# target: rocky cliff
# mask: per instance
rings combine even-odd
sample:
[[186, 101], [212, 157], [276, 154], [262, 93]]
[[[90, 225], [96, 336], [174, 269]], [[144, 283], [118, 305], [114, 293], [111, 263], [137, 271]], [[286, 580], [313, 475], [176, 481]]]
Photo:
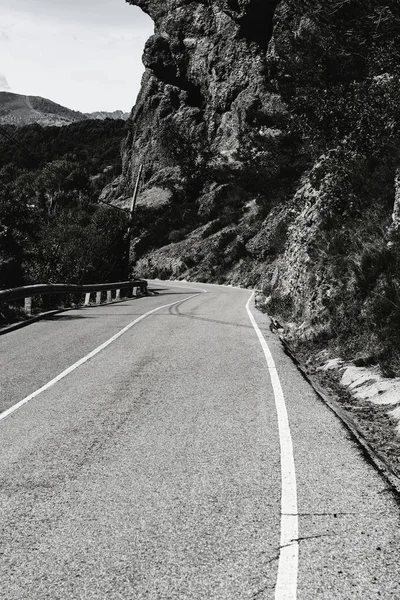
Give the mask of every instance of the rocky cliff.
[[389, 371], [399, 369], [400, 314], [399, 199], [400, 39], [400, 5], [395, 0], [130, 0], [152, 17], [156, 31], [146, 44], [143, 57], [146, 68], [139, 97], [131, 115], [130, 132], [125, 144], [123, 175], [107, 193], [116, 200], [130, 194], [139, 163], [144, 165], [144, 184], [136, 217], [132, 253], [138, 274], [226, 282], [261, 287], [269, 298], [270, 308], [291, 322], [296, 337], [317, 344], [332, 340], [343, 353], [355, 353], [362, 347], [365, 358], [383, 363]]

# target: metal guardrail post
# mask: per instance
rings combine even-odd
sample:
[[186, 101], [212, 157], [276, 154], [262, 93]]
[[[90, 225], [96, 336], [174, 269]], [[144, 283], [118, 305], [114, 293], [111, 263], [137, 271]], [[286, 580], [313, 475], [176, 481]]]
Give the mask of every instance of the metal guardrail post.
[[24, 300], [24, 306], [26, 314], [30, 316], [32, 313], [32, 297], [43, 297], [43, 308], [48, 309], [48, 298], [54, 295], [66, 296], [71, 295], [75, 296], [85, 294], [85, 306], [89, 306], [92, 293], [96, 293], [96, 304], [101, 305], [102, 291], [107, 292], [107, 302], [112, 302], [113, 292], [115, 290], [115, 300], [120, 301], [122, 296], [130, 297], [133, 295], [147, 294], [147, 281], [143, 280], [130, 280], [130, 281], [107, 283], [78, 285], [74, 284], [38, 284], [19, 287], [10, 289], [0, 290], [0, 303], [8, 304], [17, 301]]
[[26, 297], [24, 301], [24, 309], [26, 313], [26, 314], [30, 316], [32, 313], [32, 297]]

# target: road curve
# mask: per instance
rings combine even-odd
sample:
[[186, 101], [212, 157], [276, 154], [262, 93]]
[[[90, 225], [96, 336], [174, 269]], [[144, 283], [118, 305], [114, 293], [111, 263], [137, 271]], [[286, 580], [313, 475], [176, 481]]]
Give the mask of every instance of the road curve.
[[[369, 464], [336, 417], [323, 405], [281, 349], [278, 339], [268, 331], [268, 318], [254, 310], [250, 291], [203, 284], [151, 282], [160, 295], [109, 305], [65, 312], [0, 337], [0, 598], [10, 600], [224, 599], [331, 600], [400, 598], [400, 576], [398, 569], [400, 550], [399, 506], [386, 483]], [[11, 408], [28, 399], [17, 411]]]

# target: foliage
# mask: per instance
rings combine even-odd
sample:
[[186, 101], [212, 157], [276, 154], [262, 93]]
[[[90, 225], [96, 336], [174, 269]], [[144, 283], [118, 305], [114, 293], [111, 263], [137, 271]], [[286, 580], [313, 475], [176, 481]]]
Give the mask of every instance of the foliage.
[[274, 51], [269, 55], [269, 68], [275, 88], [290, 108], [292, 119], [292, 131], [301, 138], [304, 153], [315, 166], [307, 176], [315, 192], [319, 226], [307, 251], [310, 257], [310, 275], [318, 273], [329, 293], [321, 292], [324, 304], [318, 318], [324, 327], [324, 344], [329, 336], [337, 351], [350, 358], [361, 348], [370, 353], [389, 375], [400, 371], [399, 336], [400, 285], [399, 242], [390, 238], [389, 228], [395, 195], [394, 182], [400, 159], [400, 5], [397, 0], [288, 0], [281, 8], [276, 26]]
[[[79, 164], [91, 175], [96, 175], [109, 165], [114, 167], [117, 174], [121, 172], [121, 163], [120, 148], [126, 129], [126, 121], [108, 119], [104, 120], [87, 120], [62, 127], [43, 127], [39, 125], [31, 125], [23, 127], [3, 126], [3, 128], [16, 139], [20, 147], [0, 135], [0, 169], [9, 164], [14, 164], [25, 169], [32, 170], [43, 164], [62, 159]], [[25, 152], [23, 148], [30, 152]]]
[[[379, 363], [385, 373], [391, 376], [400, 371], [400, 249], [399, 243], [389, 244], [385, 235], [378, 231], [370, 232], [369, 242], [356, 236], [354, 240], [346, 239], [348, 259], [346, 263], [342, 259], [341, 276], [341, 283], [336, 293], [327, 304], [330, 315], [331, 328], [335, 334], [341, 353], [346, 357], [351, 358], [362, 349], [375, 363]], [[338, 269], [340, 259], [337, 254], [334, 258]]]
[[293, 35], [282, 35], [277, 46], [277, 53], [271, 62], [271, 69], [275, 74], [275, 83], [283, 97], [288, 101], [295, 116], [298, 129], [308, 143], [309, 149], [315, 159], [321, 153], [346, 139], [365, 151], [380, 147], [381, 143], [393, 143], [393, 135], [398, 136], [398, 127], [400, 90], [399, 86], [400, 52], [400, 7], [396, 1], [378, 0], [329, 0], [323, 3], [316, 3], [309, 0], [300, 0], [295, 3], [290, 1], [284, 17], [286, 26], [292, 29]]
[[14, 287], [22, 284], [44, 282], [61, 282], [84, 283], [115, 280], [126, 277], [126, 245], [127, 215], [98, 204], [98, 192], [121, 170], [120, 147], [125, 125], [124, 121], [86, 121], [61, 128], [33, 126], [19, 128], [7, 127], [7, 131], [17, 140], [18, 145], [0, 136], [0, 287]]

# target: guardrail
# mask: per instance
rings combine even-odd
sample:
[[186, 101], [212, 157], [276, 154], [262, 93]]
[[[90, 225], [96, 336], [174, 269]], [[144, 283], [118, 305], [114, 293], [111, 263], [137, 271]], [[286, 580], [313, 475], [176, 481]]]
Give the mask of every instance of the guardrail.
[[36, 296], [40, 296], [56, 294], [85, 294], [84, 306], [90, 305], [91, 294], [96, 294], [96, 304], [101, 304], [102, 296], [102, 292], [107, 292], [107, 302], [112, 302], [112, 292], [116, 291], [115, 300], [121, 299], [121, 290], [132, 290], [133, 295], [147, 294], [147, 281], [143, 280], [131, 280], [131, 281], [97, 284], [78, 285], [70, 284], [40, 284], [3, 290], [0, 291], [0, 303], [9, 303], [20, 300], [24, 300], [24, 305], [25, 311], [28, 315], [32, 315], [32, 298]]

